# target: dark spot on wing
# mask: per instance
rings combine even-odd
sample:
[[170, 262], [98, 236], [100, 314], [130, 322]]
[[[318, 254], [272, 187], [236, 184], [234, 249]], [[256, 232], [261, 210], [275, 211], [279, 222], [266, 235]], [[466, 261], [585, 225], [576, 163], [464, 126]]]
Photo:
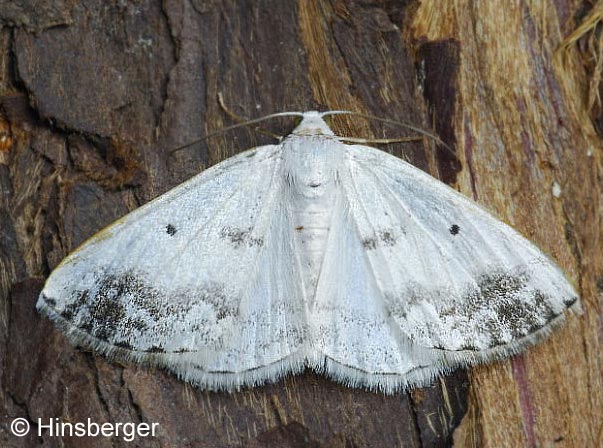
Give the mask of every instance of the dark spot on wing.
[[[543, 291], [535, 289], [528, 270], [521, 270], [516, 272], [497, 271], [484, 274], [476, 278], [476, 283], [468, 286], [456, 297], [446, 290], [432, 290], [426, 287], [415, 285], [408, 289], [404, 297], [395, 297], [385, 296], [386, 303], [394, 319], [406, 320], [409, 310], [419, 311], [425, 304], [429, 304], [438, 311], [439, 319], [413, 325], [411, 339], [424, 338], [433, 342], [436, 348], [442, 345], [441, 338], [453, 331], [458, 331], [460, 340], [456, 350], [481, 350], [507, 344], [514, 340], [519, 340], [541, 329], [560, 315], [562, 310], [553, 308], [554, 300]], [[578, 298], [573, 297], [563, 300], [567, 307], [573, 304]], [[486, 340], [487, 347], [483, 346]]]
[[[392, 229], [382, 229], [377, 231], [375, 237], [371, 237], [363, 239], [362, 243], [364, 248], [367, 250], [373, 250], [377, 248], [377, 246], [383, 246], [392, 247], [396, 245], [397, 241], [396, 232]], [[401, 227], [402, 233], [404, 233], [404, 231]]]
[[393, 232], [389, 230], [382, 230], [380, 231], [379, 232], [379, 237], [383, 244], [390, 247], [395, 245], [396, 243], [396, 239], [394, 236]]
[[459, 350], [464, 351], [476, 351], [480, 349], [477, 346], [469, 344], [465, 344], [460, 347]]
[[322, 184], [318, 182], [319, 183], [309, 183], [308, 186], [312, 188], [316, 188], [320, 186]]
[[217, 321], [230, 317], [235, 317], [238, 313], [238, 304], [234, 304], [225, 294], [221, 288], [216, 287], [212, 288], [208, 288], [203, 297], [203, 302], [210, 304], [214, 308]]
[[572, 297], [564, 300], [564, 304], [569, 308], [570, 307], [576, 303], [578, 299], [578, 297]]
[[297, 231], [300, 231], [304, 229], [304, 226], [299, 226], [295, 227], [296, 232]]
[[126, 317], [124, 305], [115, 299], [125, 292], [127, 285], [120, 281], [114, 277], [108, 277], [106, 282], [99, 287], [93, 300], [90, 300], [90, 292], [85, 289], [75, 302], [75, 307], [70, 312], [79, 311], [85, 305], [87, 309], [88, 319], [81, 327], [87, 331], [90, 331], [93, 336], [103, 341], [109, 341], [110, 336], [114, 334], [119, 322]]
[[466, 296], [470, 303], [479, 306], [483, 303], [492, 303], [518, 292], [527, 285], [527, 275], [517, 275], [505, 273], [488, 273], [480, 276], [477, 280], [477, 288], [469, 290]]
[[61, 313], [62, 317], [67, 320], [71, 320], [75, 314], [79, 311], [80, 308], [87, 304], [88, 300], [88, 291], [87, 290], [83, 291], [76, 291], [76, 296], [64, 309]]
[[[238, 315], [239, 298], [228, 295], [220, 285], [208, 285], [195, 291], [187, 290], [168, 296], [151, 286], [144, 277], [133, 272], [127, 272], [117, 275], [101, 271], [96, 274], [96, 281], [89, 289], [74, 291], [61, 316], [83, 331], [100, 340], [124, 348], [128, 345], [135, 347], [138, 339], [144, 336], [154, 335], [159, 340], [169, 340], [183, 333], [189, 334], [193, 333], [197, 334], [201, 342], [209, 346], [216, 344], [219, 337], [210, 332], [221, 320]], [[156, 345], [154, 352], [165, 349]]]
[[122, 348], [128, 350], [133, 350], [134, 348], [132, 345], [124, 341], [118, 341], [120, 342], [116, 342], [114, 345], [120, 348]]
[[453, 224], [449, 229], [449, 231], [452, 235], [456, 235], [459, 234], [460, 230], [460, 228], [457, 224]]
[[138, 319], [127, 317], [128, 318], [124, 319], [123, 325], [124, 327], [135, 331], [142, 332], [148, 329], [150, 326], [146, 323]]
[[529, 277], [527, 273], [517, 275], [508, 273], [492, 273], [482, 275], [478, 280], [477, 288], [471, 289], [466, 293], [465, 299], [469, 307], [463, 312], [467, 313], [466, 318], [472, 318], [468, 313], [492, 309], [496, 316], [487, 320], [490, 324], [490, 334], [494, 333], [495, 337], [493, 342], [501, 343], [498, 336], [502, 334], [504, 329], [510, 332], [514, 339], [518, 339], [536, 331], [554, 319], [557, 315], [549, 304], [552, 299], [540, 290], [528, 290]]
[[233, 244], [235, 248], [239, 248], [243, 246], [252, 247], [261, 247], [264, 243], [263, 238], [256, 237], [252, 236], [252, 228], [245, 229], [241, 229], [233, 227], [225, 227], [220, 230], [220, 234], [219, 234], [222, 239], [227, 239]]
[[363, 240], [363, 247], [367, 250], [372, 250], [376, 249], [377, 241], [375, 238], [367, 238]]
[[145, 352], [154, 353], [165, 353], [165, 351], [162, 347], [156, 346], [152, 346], [152, 347], [146, 350], [145, 351]]
[[56, 304], [56, 300], [52, 298], [47, 296], [44, 294], [42, 294], [42, 297], [45, 302], [54, 307]]
[[172, 224], [168, 224], [166, 227], [166, 231], [170, 236], [174, 236], [176, 234], [177, 230]]

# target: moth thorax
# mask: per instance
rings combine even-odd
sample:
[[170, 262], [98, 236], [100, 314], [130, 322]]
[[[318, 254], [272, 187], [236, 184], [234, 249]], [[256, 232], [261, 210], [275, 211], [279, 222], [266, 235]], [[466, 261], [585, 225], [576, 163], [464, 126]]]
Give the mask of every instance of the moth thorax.
[[307, 197], [318, 197], [323, 195], [334, 188], [337, 177], [338, 158], [342, 154], [333, 146], [340, 143], [314, 136], [305, 138], [299, 137], [293, 140], [285, 154], [285, 161], [287, 177], [295, 193]]

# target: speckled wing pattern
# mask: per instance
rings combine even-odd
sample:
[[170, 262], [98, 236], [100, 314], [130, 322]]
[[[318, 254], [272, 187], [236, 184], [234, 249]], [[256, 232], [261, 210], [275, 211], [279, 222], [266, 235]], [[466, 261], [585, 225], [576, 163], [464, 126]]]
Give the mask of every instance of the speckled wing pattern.
[[38, 302], [38, 308], [58, 324], [75, 343], [85, 345], [109, 356], [166, 367], [184, 379], [210, 389], [229, 388], [262, 380], [284, 368], [278, 362], [298, 351], [305, 337], [306, 325], [298, 270], [294, 264], [281, 258], [281, 254], [292, 253], [292, 228], [280, 176], [281, 153], [279, 146], [266, 146], [245, 152], [209, 169], [128, 215], [89, 240], [65, 259], [49, 278]]
[[53, 320], [75, 342], [112, 357], [165, 367], [193, 384], [207, 389], [228, 390], [260, 384], [310, 367], [348, 385], [390, 392], [423, 384], [452, 369], [510, 355], [538, 341], [563, 320], [566, 308], [579, 308], [577, 293], [551, 260], [518, 233], [451, 188], [401, 160], [370, 147], [342, 144], [316, 112], [307, 112], [299, 127], [279, 145], [265, 146], [244, 152], [211, 168], [116, 222], [78, 248], [52, 272], [38, 301], [38, 309]]
[[315, 315], [309, 320], [318, 322], [321, 348], [327, 356], [326, 370], [351, 383], [389, 391], [404, 387], [425, 384], [436, 376], [453, 368], [508, 356], [538, 341], [563, 320], [565, 309], [574, 306], [579, 309], [578, 296], [559, 268], [531, 243], [515, 231], [454, 190], [404, 161], [369, 146], [347, 146], [348, 163], [345, 171], [340, 172], [342, 212], [334, 218], [333, 231], [326, 252], [322, 280], [317, 292]]

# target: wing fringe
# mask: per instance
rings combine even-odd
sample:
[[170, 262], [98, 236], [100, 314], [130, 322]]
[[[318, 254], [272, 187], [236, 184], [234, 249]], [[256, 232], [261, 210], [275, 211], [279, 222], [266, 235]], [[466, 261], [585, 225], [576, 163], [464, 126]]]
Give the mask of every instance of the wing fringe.
[[[190, 362], [181, 363], [176, 358], [180, 354], [152, 353], [135, 351], [113, 345], [99, 339], [72, 325], [44, 301], [38, 301], [37, 308], [40, 313], [54, 322], [57, 328], [62, 331], [73, 345], [85, 347], [110, 359], [129, 363], [133, 362], [152, 368], [161, 368], [176, 374], [178, 378], [206, 390], [232, 392], [247, 388], [276, 382], [286, 376], [298, 374], [309, 368], [317, 373], [322, 374], [345, 386], [359, 388], [388, 395], [404, 392], [412, 388], [426, 386], [433, 383], [440, 375], [447, 374], [457, 369], [501, 360], [517, 354], [547, 338], [552, 331], [563, 325], [565, 318], [564, 312], [538, 330], [511, 343], [480, 351], [453, 351], [439, 350], [439, 361], [433, 365], [433, 357], [426, 356], [427, 365], [418, 367], [404, 374], [393, 373], [387, 374], [364, 371], [343, 364], [327, 356], [313, 351], [311, 347], [303, 347], [292, 355], [260, 368], [239, 372], [216, 372], [204, 371]], [[570, 311], [580, 313], [579, 309], [570, 308]]]

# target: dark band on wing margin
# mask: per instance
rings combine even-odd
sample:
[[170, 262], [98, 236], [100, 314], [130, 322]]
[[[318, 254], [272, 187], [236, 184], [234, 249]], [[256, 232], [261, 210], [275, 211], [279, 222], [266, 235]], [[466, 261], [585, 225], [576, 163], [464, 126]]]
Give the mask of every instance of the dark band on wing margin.
[[135, 350], [131, 345], [126, 342], [121, 341], [116, 343], [112, 343], [85, 332], [85, 330], [74, 325], [67, 319], [63, 317], [59, 311], [55, 308], [56, 300], [41, 293], [41, 297], [54, 314], [52, 320], [59, 321], [64, 325], [68, 327], [75, 328], [79, 331], [88, 334], [88, 336], [97, 340], [102, 343], [114, 346], [118, 349], [135, 353], [166, 354], [196, 353], [200, 350], [194, 350], [180, 349], [172, 351], [169, 351], [157, 346], [154, 346], [146, 350]]

